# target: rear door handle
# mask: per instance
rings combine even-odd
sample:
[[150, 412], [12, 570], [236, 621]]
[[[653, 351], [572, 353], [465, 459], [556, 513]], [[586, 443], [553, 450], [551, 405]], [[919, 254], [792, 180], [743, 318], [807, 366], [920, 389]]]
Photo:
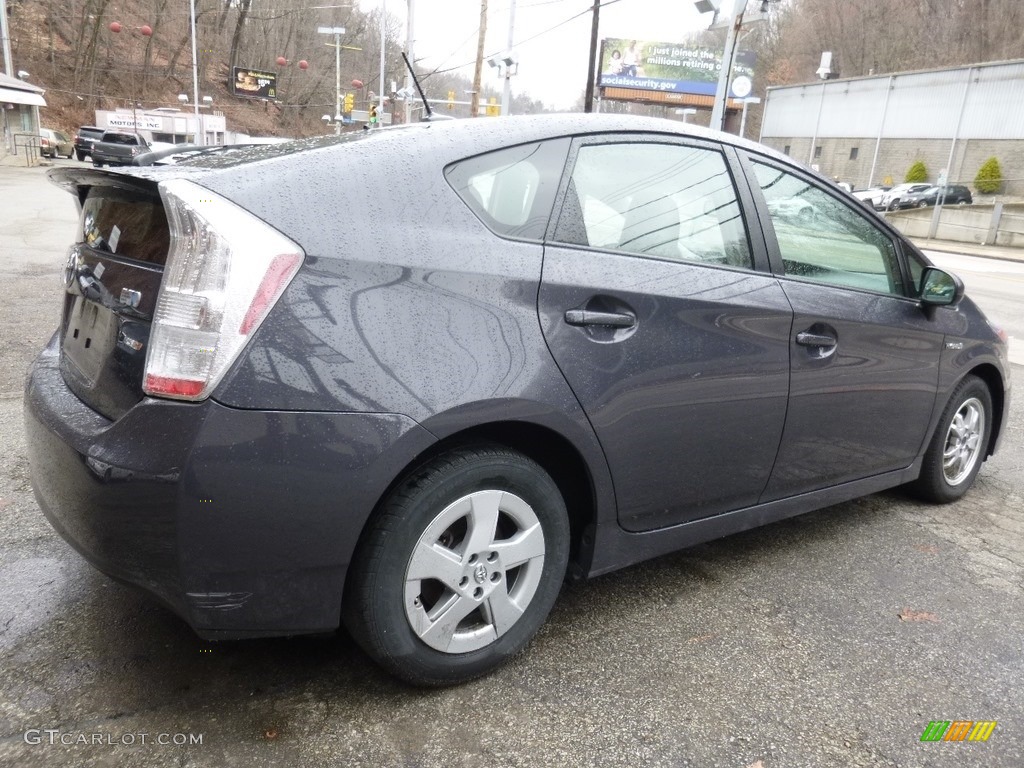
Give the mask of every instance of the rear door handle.
[[803, 346], [814, 347], [835, 347], [837, 344], [837, 339], [833, 336], [805, 331], [796, 334], [796, 343]]
[[636, 322], [636, 317], [628, 313], [606, 312], [576, 309], [566, 310], [564, 317], [566, 323], [575, 326], [587, 326], [592, 325], [607, 326], [619, 328], [628, 328], [634, 326]]

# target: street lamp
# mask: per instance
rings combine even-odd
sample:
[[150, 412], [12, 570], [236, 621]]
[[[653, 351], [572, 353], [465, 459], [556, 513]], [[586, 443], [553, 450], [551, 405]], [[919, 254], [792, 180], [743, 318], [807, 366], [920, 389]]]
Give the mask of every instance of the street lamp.
[[205, 121], [198, 111], [199, 107], [206, 108], [211, 108], [213, 103], [213, 96], [204, 96], [201, 98], [202, 104], [190, 104], [188, 95], [183, 93], [177, 96], [178, 101], [184, 106], [193, 106], [197, 117], [194, 134], [195, 138], [194, 143], [205, 145]]
[[[737, 38], [744, 23], [744, 17], [750, 0], [736, 0], [733, 18], [712, 24], [712, 30], [727, 26], [728, 30], [710, 123], [710, 127], [715, 130], [723, 130], [732, 67], [737, 45]], [[695, 6], [700, 13], [714, 12], [716, 17], [721, 5], [721, 0], [695, 0]], [[770, 2], [775, 2], [779, 0], [760, 0], [760, 13], [752, 11], [753, 21], [763, 20], [763, 16], [767, 11]]]
[[488, 65], [493, 68], [497, 68], [500, 76], [504, 77], [504, 85], [501, 106], [501, 113], [503, 116], [509, 114], [511, 98], [510, 77], [518, 72], [518, 55], [514, 52], [511, 51], [490, 57], [487, 61]]
[[334, 123], [336, 132], [340, 131], [340, 127], [344, 124], [344, 118], [342, 114], [336, 114], [333, 118], [328, 114], [324, 114], [321, 119], [327, 127], [328, 126]]
[[335, 129], [336, 136], [341, 134], [341, 122], [340, 118], [342, 111], [341, 80], [340, 63], [341, 37], [346, 31], [344, 27], [334, 27], [320, 26], [316, 31], [321, 34], [328, 34], [334, 36], [334, 45], [336, 53], [336, 90]]
[[511, 51], [514, 45], [514, 36], [516, 5], [516, 0], [511, 0], [509, 19], [508, 42], [508, 52], [505, 59], [505, 78], [501, 108], [501, 115], [504, 116], [510, 113], [511, 103], [511, 87], [510, 82], [512, 65], [515, 64], [517, 74], [518, 68], [517, 56]]

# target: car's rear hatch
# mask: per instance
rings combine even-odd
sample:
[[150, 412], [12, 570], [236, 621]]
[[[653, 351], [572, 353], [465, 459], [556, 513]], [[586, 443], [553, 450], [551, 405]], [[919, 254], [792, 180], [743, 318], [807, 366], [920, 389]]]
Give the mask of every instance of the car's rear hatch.
[[208, 398], [300, 268], [304, 255], [301, 248], [257, 215], [197, 181], [237, 176], [226, 157], [236, 153], [235, 164], [263, 157], [263, 153], [225, 150], [215, 154], [220, 168], [190, 167], [140, 169], [124, 172], [72, 169], [51, 170], [50, 179], [75, 194], [82, 208], [74, 245], [69, 250], [64, 276], [65, 294], [59, 337], [61, 374], [71, 391], [97, 412], [115, 421], [147, 395], [193, 401]]
[[[69, 250], [64, 273], [65, 292], [60, 332], [60, 367], [67, 385], [85, 403], [108, 418], [117, 419], [143, 397], [142, 380], [150, 328], [169, 247], [169, 226], [156, 184], [147, 180], [93, 171], [76, 171], [73, 178], [82, 207], [74, 245]], [[69, 183], [71, 178], [57, 179]]]

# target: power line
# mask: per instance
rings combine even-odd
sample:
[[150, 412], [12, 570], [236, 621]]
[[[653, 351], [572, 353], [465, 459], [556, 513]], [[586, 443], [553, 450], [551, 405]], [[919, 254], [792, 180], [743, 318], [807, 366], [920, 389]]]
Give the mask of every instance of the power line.
[[[524, 39], [517, 41], [517, 46], [530, 42], [551, 32], [593, 11], [593, 5], [536, 34]], [[441, 65], [437, 68], [421, 78], [421, 80], [425, 80], [435, 74], [442, 74], [460, 69], [470, 65], [475, 64], [475, 58], [465, 63], [444, 69], [440, 69]], [[598, 5], [601, 8], [620, 2], [622, 0], [606, 0]], [[500, 50], [487, 55], [489, 56], [500, 53]]]

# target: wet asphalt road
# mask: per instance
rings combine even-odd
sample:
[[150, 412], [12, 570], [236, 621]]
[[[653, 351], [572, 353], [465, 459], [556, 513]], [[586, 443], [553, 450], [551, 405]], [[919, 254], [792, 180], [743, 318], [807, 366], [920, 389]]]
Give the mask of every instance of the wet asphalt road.
[[[56, 325], [64, 250], [74, 217], [69, 198], [42, 183], [39, 172], [0, 168], [0, 280], [5, 287], [0, 317], [0, 766], [724, 766], [778, 768], [793, 766], [974, 766], [1018, 768], [1024, 760], [1024, 418], [1014, 410], [1000, 455], [985, 464], [976, 488], [960, 504], [927, 507], [896, 492], [880, 494], [688, 550], [566, 589], [541, 635], [516, 661], [484, 680], [440, 692], [408, 689], [380, 673], [346, 636], [206, 644], [155, 602], [94, 572], [49, 528], [32, 497], [25, 454], [19, 390], [25, 367]], [[998, 720], [987, 743], [922, 743], [919, 736], [930, 720]]]

